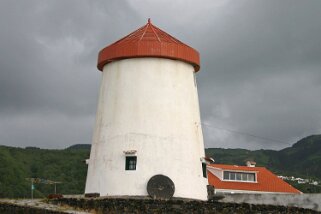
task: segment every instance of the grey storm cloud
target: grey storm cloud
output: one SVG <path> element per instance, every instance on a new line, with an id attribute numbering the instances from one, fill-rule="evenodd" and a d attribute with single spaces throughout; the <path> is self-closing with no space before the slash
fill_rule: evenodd
<path id="1" fill-rule="evenodd" d="M 1 3 L 0 12 L 0 144 L 12 146 L 38 146 L 44 148 L 64 148 L 75 143 L 91 143 L 101 74 L 96 68 L 97 54 L 100 49 L 135 30 L 146 23 L 148 17 L 157 26 L 198 50 L 201 55 L 201 70 L 197 75 L 204 138 L 206 147 L 242 148 L 257 149 L 263 148 L 278 149 L 289 146 L 304 136 L 321 133 L 321 0 L 301 0 L 245 0 L 235 1 L 227 0 L 185 1 L 98 1 L 73 0 L 69 1 L 28 1 L 8 0 Z"/>

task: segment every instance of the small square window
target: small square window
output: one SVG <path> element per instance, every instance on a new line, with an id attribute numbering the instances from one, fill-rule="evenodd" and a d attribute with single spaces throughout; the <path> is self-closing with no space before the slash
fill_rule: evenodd
<path id="1" fill-rule="evenodd" d="M 126 161 L 125 170 L 136 170 L 137 158 L 136 156 L 126 156 Z"/>

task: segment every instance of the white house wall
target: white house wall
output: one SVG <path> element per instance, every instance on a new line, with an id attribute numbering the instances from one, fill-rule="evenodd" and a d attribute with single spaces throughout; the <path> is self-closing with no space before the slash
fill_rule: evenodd
<path id="1" fill-rule="evenodd" d="M 242 193 L 243 194 L 288 194 L 290 193 L 278 192 L 273 192 L 257 191 L 241 190 L 225 189 L 215 189 L 215 193 L 217 194 L 221 193 L 236 194 Z"/>
<path id="2" fill-rule="evenodd" d="M 207 170 L 211 171 L 210 172 L 221 180 L 223 180 L 223 170 L 221 169 L 219 169 L 211 167 L 207 167 Z"/>

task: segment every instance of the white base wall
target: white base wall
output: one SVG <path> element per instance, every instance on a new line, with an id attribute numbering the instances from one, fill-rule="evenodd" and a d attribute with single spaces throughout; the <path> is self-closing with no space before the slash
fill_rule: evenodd
<path id="1" fill-rule="evenodd" d="M 321 212 L 321 193 L 303 194 L 274 194 L 276 193 L 262 194 L 258 193 L 256 194 L 224 194 L 224 198 L 220 200 L 220 202 L 231 203 L 241 203 L 258 204 L 262 204 L 278 206 L 297 207 L 312 209 Z"/>
<path id="2" fill-rule="evenodd" d="M 203 177 L 200 158 L 204 156 L 204 147 L 200 119 L 198 97 L 196 83 L 194 79 L 194 69 L 192 65 L 180 61 L 157 58 L 136 58 L 116 61 L 108 64 L 104 67 L 92 146 L 89 162 L 85 193 L 98 193 L 102 196 L 109 195 L 148 195 L 146 187 L 149 179 L 156 174 L 162 174 L 168 176 L 175 183 L 175 190 L 174 197 L 180 197 L 207 200 L 207 189 L 208 179 Z M 137 168 L 133 171 L 125 171 L 125 155 L 123 151 L 137 150 Z"/>

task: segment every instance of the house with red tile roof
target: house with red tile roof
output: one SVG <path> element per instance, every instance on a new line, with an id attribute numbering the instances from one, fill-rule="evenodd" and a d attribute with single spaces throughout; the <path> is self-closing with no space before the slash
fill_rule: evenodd
<path id="1" fill-rule="evenodd" d="M 260 193 L 258 194 L 267 193 L 294 194 L 301 194 L 301 192 L 290 185 L 278 177 L 270 171 L 264 167 L 255 167 L 255 163 L 251 162 L 252 163 L 247 163 L 247 166 L 228 165 L 222 164 L 208 164 L 207 168 L 209 185 L 213 186 L 215 193 Z"/>

